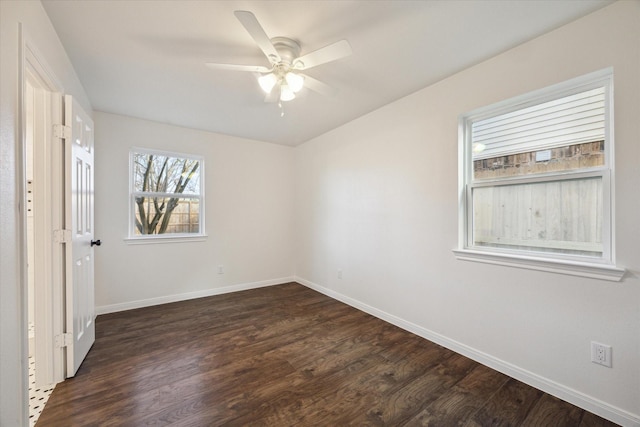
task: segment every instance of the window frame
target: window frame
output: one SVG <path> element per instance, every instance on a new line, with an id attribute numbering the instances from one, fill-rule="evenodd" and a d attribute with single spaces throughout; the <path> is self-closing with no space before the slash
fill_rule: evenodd
<path id="1" fill-rule="evenodd" d="M 615 266 L 614 187 L 613 89 L 613 68 L 608 68 L 576 78 L 494 104 L 476 109 L 459 117 L 459 162 L 458 166 L 459 178 L 459 234 L 458 248 L 454 250 L 457 259 L 560 273 L 616 281 L 620 281 L 625 271 Z M 472 136 L 472 123 L 600 87 L 605 87 L 605 113 L 604 164 L 600 166 L 535 174 L 493 178 L 474 179 Z M 547 182 L 558 182 L 574 179 L 598 177 L 602 179 L 603 214 L 602 221 L 602 256 L 592 256 L 518 249 L 503 248 L 474 244 L 473 227 L 473 189 L 479 188 Z"/>
<path id="2" fill-rule="evenodd" d="M 183 242 L 204 241 L 207 236 L 205 230 L 205 166 L 204 157 L 199 155 L 138 147 L 132 147 L 129 151 L 129 166 L 128 237 L 124 240 L 129 244 L 168 243 Z M 195 195 L 191 194 L 151 192 L 159 197 L 171 197 L 176 194 L 180 194 L 180 198 L 188 198 L 198 200 L 199 205 L 198 209 L 199 213 L 199 233 L 169 233 L 140 235 L 136 233 L 135 220 L 136 216 L 135 205 L 135 197 L 142 192 L 135 191 L 135 184 L 134 180 L 135 172 L 135 154 L 142 154 L 158 156 L 165 156 L 174 158 L 195 160 L 199 162 L 199 194 Z M 145 196 L 150 196 L 148 191 Z"/>

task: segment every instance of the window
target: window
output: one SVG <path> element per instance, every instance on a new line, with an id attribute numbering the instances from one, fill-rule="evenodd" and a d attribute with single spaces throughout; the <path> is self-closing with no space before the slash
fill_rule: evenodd
<path id="1" fill-rule="evenodd" d="M 618 280 L 625 271 L 614 267 L 612 184 L 613 180 L 612 99 L 612 71 L 608 69 L 463 115 L 460 120 L 460 247 L 456 252 L 458 259 L 464 259 Z"/>
<path id="2" fill-rule="evenodd" d="M 154 239 L 204 236 L 204 209 L 203 184 L 204 166 L 202 157 L 134 148 L 130 153 L 130 226 L 129 235 L 130 239 L 152 238 Z"/>

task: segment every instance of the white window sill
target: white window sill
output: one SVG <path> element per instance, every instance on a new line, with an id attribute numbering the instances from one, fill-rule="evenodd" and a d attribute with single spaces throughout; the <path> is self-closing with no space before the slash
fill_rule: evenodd
<path id="1" fill-rule="evenodd" d="M 173 243 L 198 242 L 205 241 L 208 235 L 198 234 L 196 235 L 173 235 L 165 236 L 155 235 L 152 237 L 133 237 L 125 238 L 124 240 L 127 244 L 132 245 L 154 244 Z"/>
<path id="2" fill-rule="evenodd" d="M 503 254 L 491 253 L 467 249 L 457 249 L 453 251 L 457 259 L 512 267 L 551 272 L 570 275 L 593 278 L 612 281 L 620 281 L 625 274 L 625 270 L 612 265 L 590 263 L 533 257 L 509 254 Z"/>

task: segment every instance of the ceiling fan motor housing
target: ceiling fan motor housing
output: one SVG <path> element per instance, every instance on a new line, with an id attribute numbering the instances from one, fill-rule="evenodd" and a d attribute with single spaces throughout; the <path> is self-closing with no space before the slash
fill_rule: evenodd
<path id="1" fill-rule="evenodd" d="M 289 38 L 283 37 L 275 37 L 270 39 L 273 45 L 280 56 L 281 60 L 279 63 L 276 58 L 270 58 L 270 59 L 275 67 L 280 64 L 288 66 L 288 68 L 292 68 L 294 60 L 299 57 L 300 53 L 300 46 L 298 42 Z"/>

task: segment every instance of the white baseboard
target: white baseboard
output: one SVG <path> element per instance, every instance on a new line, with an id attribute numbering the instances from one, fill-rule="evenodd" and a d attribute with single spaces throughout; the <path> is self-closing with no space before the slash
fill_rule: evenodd
<path id="1" fill-rule="evenodd" d="M 628 412 L 546 378 L 504 361 L 432 331 L 337 292 L 296 276 L 294 281 L 392 324 L 451 350 L 547 393 L 623 426 L 632 427 L 640 427 L 640 415 Z"/>
<path id="2" fill-rule="evenodd" d="M 211 296 L 276 285 L 295 281 L 293 277 L 286 277 L 282 278 L 261 281 L 208 289 L 193 292 L 178 294 L 164 296 L 109 305 L 96 306 L 96 315 L 106 314 L 116 312 L 175 302 L 198 298 Z"/>

